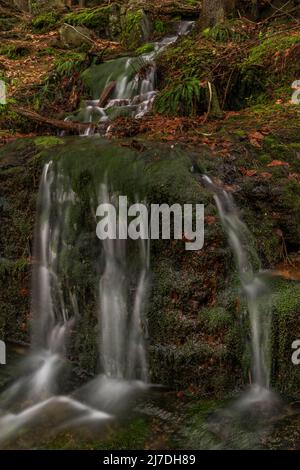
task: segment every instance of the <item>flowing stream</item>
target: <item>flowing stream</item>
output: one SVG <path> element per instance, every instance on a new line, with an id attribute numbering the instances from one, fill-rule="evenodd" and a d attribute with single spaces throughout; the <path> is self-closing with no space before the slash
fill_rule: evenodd
<path id="1" fill-rule="evenodd" d="M 80 118 L 85 122 L 102 123 L 105 128 L 109 130 L 109 122 L 115 118 L 121 116 L 130 116 L 136 118 L 140 118 L 150 111 L 157 95 L 156 62 L 156 57 L 160 53 L 167 47 L 177 41 L 178 37 L 188 34 L 196 23 L 192 21 L 180 21 L 175 35 L 165 37 L 161 41 L 153 43 L 151 52 L 143 54 L 137 57 L 121 58 L 110 61 L 109 65 L 106 64 L 98 66 L 97 82 L 94 95 L 97 95 L 97 99 L 86 101 L 84 109 Z M 111 86 L 111 90 L 108 94 L 108 99 L 101 105 L 100 95 Z M 92 127 L 86 130 L 84 135 L 91 135 L 94 131 Z"/>

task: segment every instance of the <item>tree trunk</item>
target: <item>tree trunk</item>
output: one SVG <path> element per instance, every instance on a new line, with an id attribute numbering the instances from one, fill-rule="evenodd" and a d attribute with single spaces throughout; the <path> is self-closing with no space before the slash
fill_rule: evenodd
<path id="1" fill-rule="evenodd" d="M 201 21 L 203 27 L 211 27 L 218 23 L 222 22 L 226 19 L 227 15 L 234 11 L 235 7 L 236 0 L 203 0 L 202 12 L 202 16 Z"/>

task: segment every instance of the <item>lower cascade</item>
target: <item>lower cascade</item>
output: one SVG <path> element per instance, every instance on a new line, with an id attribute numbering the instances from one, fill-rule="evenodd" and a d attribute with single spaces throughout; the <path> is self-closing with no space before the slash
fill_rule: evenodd
<path id="1" fill-rule="evenodd" d="M 38 218 L 36 226 L 33 260 L 32 291 L 32 343 L 30 353 L 20 366 L 20 377 L 0 396 L 0 445 L 15 437 L 22 426 L 31 429 L 40 424 L 45 424 L 51 415 L 52 430 L 86 425 L 93 426 L 111 420 L 115 414 L 128 405 L 129 398 L 136 393 L 147 389 L 148 372 L 144 339 L 146 332 L 144 312 L 149 291 L 149 243 L 136 241 L 136 273 L 131 273 L 127 261 L 127 240 L 105 240 L 96 260 L 99 267 L 99 288 L 96 305 L 99 333 L 98 337 L 100 374 L 77 389 L 61 396 L 62 380 L 67 370 L 68 344 L 80 315 L 75 291 L 68 288 L 68 280 L 63 277 L 62 265 L 71 254 L 70 226 L 72 228 L 71 215 L 78 201 L 62 171 L 50 161 L 45 166 L 42 174 L 38 202 Z M 104 183 L 99 187 L 97 204 L 108 202 L 113 196 Z M 91 210 L 95 212 L 94 201 L 91 200 Z"/>

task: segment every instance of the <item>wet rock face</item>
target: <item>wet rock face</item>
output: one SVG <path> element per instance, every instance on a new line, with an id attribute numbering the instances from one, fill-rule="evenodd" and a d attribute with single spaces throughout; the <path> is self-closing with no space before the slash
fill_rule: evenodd
<path id="1" fill-rule="evenodd" d="M 203 203 L 206 209 L 205 248 L 198 252 L 186 252 L 182 240 L 153 241 L 151 247 L 152 285 L 147 317 L 149 330 L 147 345 L 152 381 L 182 390 L 192 384 L 200 394 L 221 395 L 248 381 L 249 364 L 249 329 L 247 315 L 232 257 L 220 224 L 212 195 L 201 185 L 199 169 L 209 165 L 209 175 L 226 179 L 223 160 L 201 153 L 161 144 L 144 142 L 139 145 L 130 141 L 115 142 L 98 139 L 44 137 L 18 141 L 0 149 L 0 177 L 2 193 L 0 198 L 1 232 L 1 244 L 0 275 L 2 284 L 9 287 L 0 291 L 0 337 L 28 341 L 30 328 L 30 264 L 36 200 L 40 175 L 44 162 L 50 159 L 61 163 L 63 171 L 70 176 L 70 184 L 78 202 L 72 214 L 72 226 L 75 232 L 71 234 L 72 259 L 65 258 L 63 269 L 70 288 L 78 293 L 78 305 L 81 315 L 72 340 L 70 355 L 84 368 L 94 373 L 97 367 L 97 336 L 95 304 L 99 275 L 96 262 L 99 245 L 90 208 L 91 198 L 106 174 L 113 189 L 135 201 L 136 195 L 150 203 Z M 272 284 L 273 320 L 272 338 L 273 350 L 273 382 L 275 389 L 299 397 L 299 372 L 291 361 L 291 345 L 300 331 L 300 304 L 299 283 L 282 280 Z M 247 179 L 237 179 L 232 171 L 229 178 L 232 186 L 238 182 L 238 204 L 251 231 L 262 231 L 256 240 L 259 250 L 264 251 L 259 237 L 273 238 L 273 225 L 268 224 L 264 216 L 268 202 L 264 187 L 254 195 Z M 277 258 L 277 242 L 268 252 L 269 262 Z M 285 199 L 285 213 L 293 212 L 293 199 Z M 263 268 L 271 265 L 264 259 Z"/>

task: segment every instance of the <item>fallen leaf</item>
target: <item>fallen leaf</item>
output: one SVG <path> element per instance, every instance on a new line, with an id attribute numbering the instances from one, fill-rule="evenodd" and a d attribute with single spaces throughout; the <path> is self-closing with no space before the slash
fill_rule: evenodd
<path id="1" fill-rule="evenodd" d="M 209 215 L 205 217 L 205 222 L 209 225 L 210 225 L 216 222 L 216 217 Z"/>
<path id="2" fill-rule="evenodd" d="M 250 177 L 257 175 L 257 170 L 253 169 L 251 170 L 246 170 L 245 175 L 245 176 Z"/>
<path id="3" fill-rule="evenodd" d="M 260 177 L 262 177 L 264 179 L 269 179 L 273 177 L 273 175 L 271 173 L 267 172 L 262 172 L 261 174 L 260 172 Z"/>
<path id="4" fill-rule="evenodd" d="M 29 291 L 26 289 L 24 288 L 20 290 L 19 294 L 23 297 L 27 297 L 29 295 Z"/>
<path id="5" fill-rule="evenodd" d="M 278 160 L 274 160 L 266 166 L 271 167 L 284 166 L 289 167 L 289 164 L 286 162 L 285 162 Z"/>
<path id="6" fill-rule="evenodd" d="M 251 144 L 256 147 L 259 148 L 261 147 L 261 142 L 264 138 L 264 136 L 261 132 L 257 131 L 256 131 L 249 134 L 249 139 Z"/>

